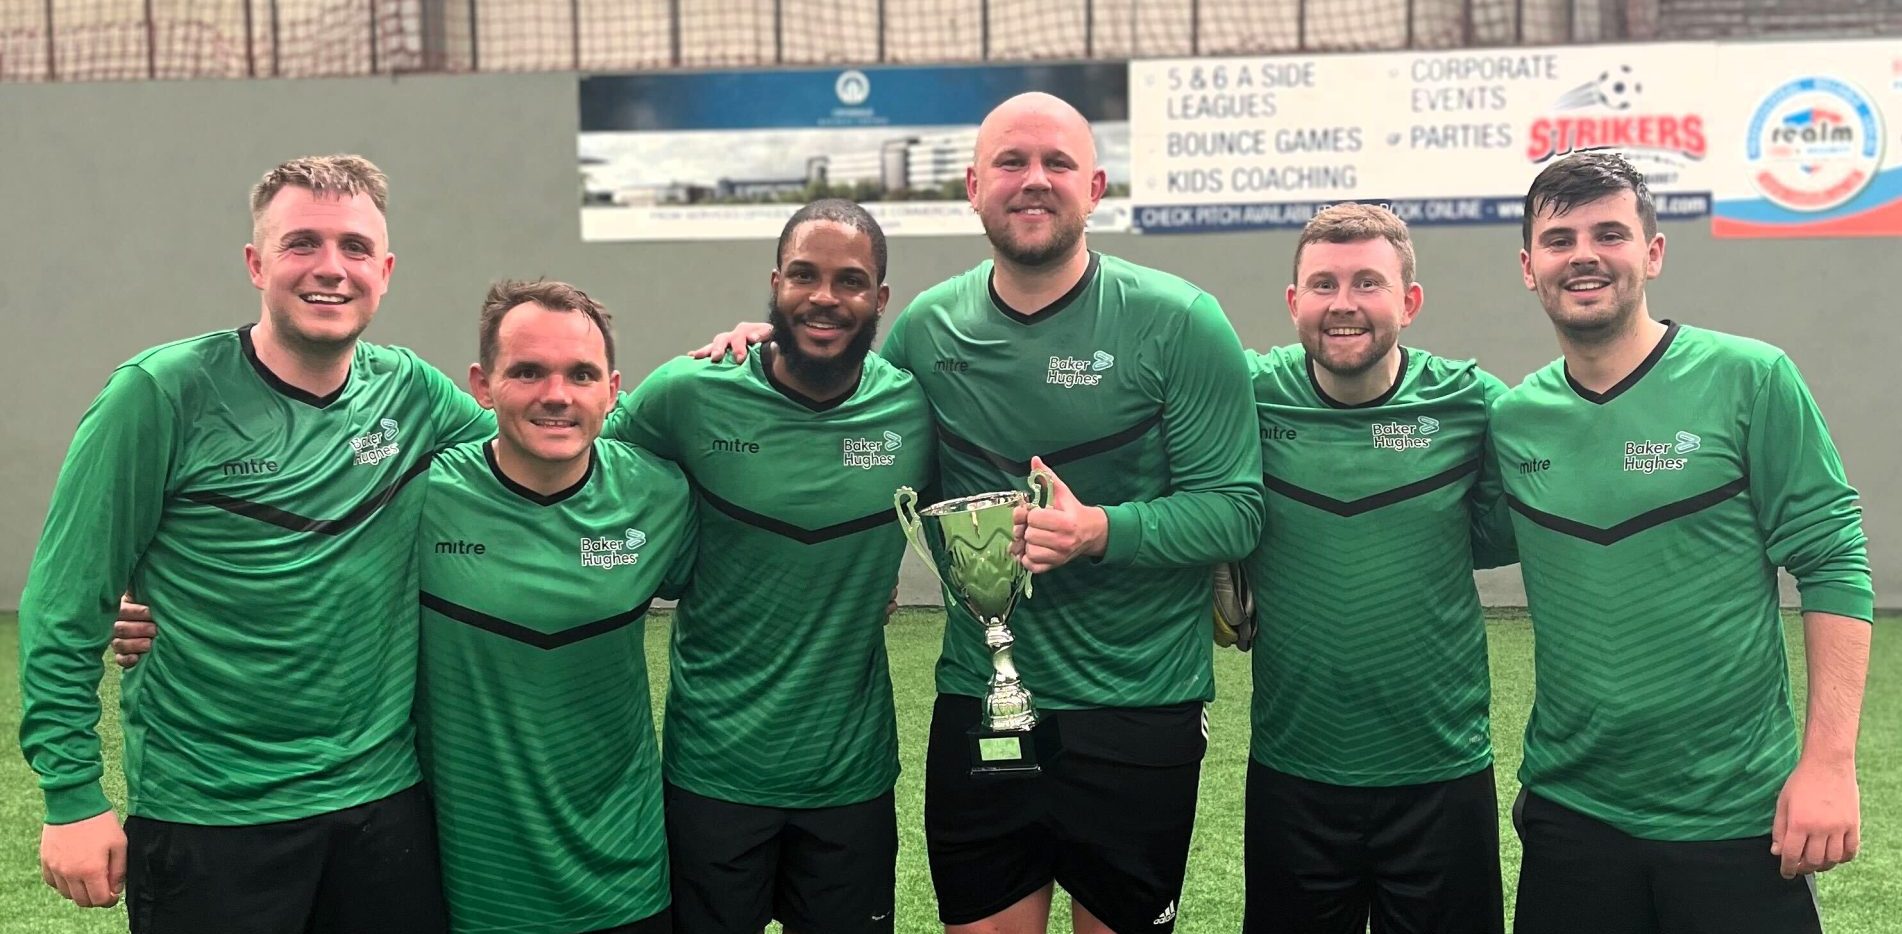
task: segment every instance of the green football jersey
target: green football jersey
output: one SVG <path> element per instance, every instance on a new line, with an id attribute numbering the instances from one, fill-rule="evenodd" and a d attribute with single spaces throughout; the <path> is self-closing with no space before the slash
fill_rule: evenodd
<path id="1" fill-rule="evenodd" d="M 1558 360 L 1507 393 L 1494 408 L 1492 429 L 1514 522 L 1535 635 L 1536 698 L 1526 732 L 1521 780 L 1529 791 L 1646 839 L 1695 840 L 1741 838 L 1770 832 L 1777 797 L 1798 756 L 1775 570 L 1786 567 L 1801 587 L 1803 609 L 1871 619 L 1873 599 L 1859 507 L 1820 413 L 1790 359 L 1768 344 L 1672 323 L 1655 349 L 1632 374 L 1601 395 L 1576 384 Z"/>
<path id="2" fill-rule="evenodd" d="M 1403 347 L 1399 377 L 1386 395 L 1356 406 L 1331 400 L 1316 382 L 1306 352 L 1298 344 L 1251 357 L 1268 510 L 1259 546 L 1247 561 L 1260 626 L 1253 651 L 1252 756 L 1265 766 L 1310 780 L 1339 785 L 1388 786 L 1443 781 L 1471 774 L 1490 764 L 1489 680 L 1484 622 L 1472 570 L 1510 561 L 1510 521 L 1502 509 L 1498 472 L 1485 453 L 1488 406 L 1506 387 L 1474 364 Z"/>
<path id="3" fill-rule="evenodd" d="M 409 716 L 415 681 L 414 540 L 421 499 L 414 481 L 441 446 L 494 431 L 487 414 L 449 380 L 407 351 L 359 342 L 344 386 L 321 399 L 283 383 L 258 361 L 248 326 L 167 344 L 142 353 L 117 369 L 81 421 L 56 485 L 21 605 L 22 748 L 41 778 L 50 823 L 68 823 L 103 812 L 96 684 L 122 592 L 151 605 L 162 636 L 121 684 L 129 813 L 167 821 L 224 826 L 275 822 L 343 809 L 395 793 L 419 781 Z"/>
<path id="4" fill-rule="evenodd" d="M 692 566 L 697 522 L 687 484 L 677 467 L 631 445 L 597 440 L 587 476 L 567 490 L 544 496 L 510 481 L 495 464 L 490 444 L 464 444 L 441 454 L 429 474 L 420 534 L 414 542 L 421 570 L 422 660 L 416 711 L 420 753 L 436 808 L 445 891 L 457 933 L 572 934 L 622 925 L 661 912 L 670 902 L 660 773 L 643 642 L 643 622 L 654 597 L 677 597 Z"/>
<path id="5" fill-rule="evenodd" d="M 680 358 L 662 366 L 623 401 L 608 430 L 677 461 L 695 486 L 702 529 L 695 578 L 677 611 L 664 735 L 667 780 L 695 794 L 747 804 L 777 807 L 828 807 L 868 800 L 890 791 L 899 772 L 896 721 L 884 639 L 886 613 L 906 545 L 892 503 L 897 486 L 926 489 L 936 465 L 930 412 L 913 377 L 870 355 L 856 390 L 830 403 L 816 403 L 771 378 L 767 349 L 737 366 Z"/>
<path id="6" fill-rule="evenodd" d="M 1030 457 L 1040 455 L 1084 503 L 1103 506 L 1109 522 L 1107 550 L 1099 559 L 1079 559 L 1036 579 L 1033 598 L 1020 602 L 1010 622 L 1016 641 L 1013 660 L 1039 706 L 1054 709 L 1158 706 L 1213 698 L 1210 565 L 1244 557 L 1257 543 L 1263 511 L 1259 448 L 1252 427 L 1247 361 L 1235 332 L 1213 297 L 1178 277 L 1092 252 L 1088 272 L 1068 294 L 1031 316 L 1010 308 L 991 288 L 991 261 L 925 291 L 896 319 L 880 353 L 917 375 L 939 425 L 942 496 L 949 498 L 1026 486 Z M 952 604 L 936 681 L 943 693 L 981 697 L 993 669 L 978 622 Z"/>

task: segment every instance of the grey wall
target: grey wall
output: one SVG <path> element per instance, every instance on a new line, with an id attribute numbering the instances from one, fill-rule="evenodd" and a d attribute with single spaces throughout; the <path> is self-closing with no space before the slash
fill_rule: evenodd
<path id="1" fill-rule="evenodd" d="M 575 76 L 551 75 L 0 86 L 0 317 L 8 328 L 0 344 L 0 529 L 0 606 L 15 607 L 57 469 L 73 426 L 113 366 L 151 343 L 255 320 L 259 303 L 242 270 L 241 249 L 248 236 L 247 188 L 265 169 L 288 156 L 356 150 L 376 160 L 392 177 L 391 231 L 398 271 L 370 338 L 409 346 L 458 375 L 474 355 L 474 310 L 492 277 L 545 275 L 579 282 L 616 311 L 624 372 L 633 380 L 730 321 L 760 316 L 772 251 L 770 241 L 696 244 L 583 244 L 578 237 Z M 1669 224 L 1666 275 L 1650 289 L 1656 314 L 1765 339 L 1785 347 L 1803 369 L 1830 422 L 1854 483 L 1862 490 L 1879 599 L 1902 606 L 1902 502 L 1895 478 L 1902 461 L 1887 370 L 1898 349 L 1890 284 L 1902 255 L 1899 241 L 1713 241 L 1702 223 Z M 1475 356 L 1510 384 L 1557 353 L 1542 313 L 1518 283 L 1516 228 L 1422 229 L 1417 246 L 1429 300 L 1407 341 L 1445 355 Z M 1185 237 L 1095 236 L 1095 247 L 1182 274 L 1220 297 L 1247 345 L 1262 347 L 1291 339 L 1282 296 L 1293 233 Z M 981 237 L 894 241 L 891 275 L 894 307 L 987 254 Z M 1510 570 L 1481 578 L 1489 603 L 1523 603 L 1517 573 Z M 925 602 L 933 593 L 915 567 L 907 573 L 906 602 Z"/>

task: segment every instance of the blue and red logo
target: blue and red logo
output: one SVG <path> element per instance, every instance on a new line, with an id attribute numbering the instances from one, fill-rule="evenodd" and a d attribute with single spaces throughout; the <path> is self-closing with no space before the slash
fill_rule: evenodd
<path id="1" fill-rule="evenodd" d="M 1882 132 L 1880 115 L 1870 98 L 1850 83 L 1826 76 L 1809 76 L 1789 81 L 1775 89 L 1760 103 L 1751 119 L 1746 139 L 1746 160 L 1754 186 L 1772 203 L 1793 211 L 1823 212 L 1850 201 L 1869 184 L 1881 162 Z"/>

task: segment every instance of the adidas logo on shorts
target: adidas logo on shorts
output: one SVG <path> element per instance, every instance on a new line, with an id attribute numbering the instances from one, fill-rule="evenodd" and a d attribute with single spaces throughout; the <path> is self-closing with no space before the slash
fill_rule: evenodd
<path id="1" fill-rule="evenodd" d="M 1167 924 L 1175 920 L 1177 912 L 1175 900 L 1171 900 L 1162 912 L 1152 923 L 1154 925 L 1160 925 Z"/>

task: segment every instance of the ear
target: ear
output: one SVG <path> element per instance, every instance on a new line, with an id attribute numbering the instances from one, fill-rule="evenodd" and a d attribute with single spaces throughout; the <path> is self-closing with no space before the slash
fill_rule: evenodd
<path id="1" fill-rule="evenodd" d="M 609 388 L 609 397 L 618 399 L 620 391 L 621 379 L 621 375 L 618 370 L 614 370 L 610 374 L 608 382 Z"/>
<path id="2" fill-rule="evenodd" d="M 1296 306 L 1297 287 L 1292 283 L 1287 286 L 1285 297 L 1291 320 L 1297 319 Z"/>
<path id="3" fill-rule="evenodd" d="M 1424 290 L 1419 282 L 1409 283 L 1405 291 L 1403 302 L 1403 310 L 1400 325 L 1403 329 L 1410 325 L 1422 308 L 1424 301 Z"/>
<path id="4" fill-rule="evenodd" d="M 386 253 L 381 272 L 381 281 L 379 285 L 379 294 L 387 292 L 396 262 L 396 256 L 392 253 Z"/>
<path id="5" fill-rule="evenodd" d="M 1655 278 L 1661 274 L 1664 261 L 1666 244 L 1664 235 L 1661 233 L 1654 235 L 1647 249 L 1647 279 Z"/>
<path id="6" fill-rule="evenodd" d="M 967 200 L 974 211 L 979 209 L 978 186 L 977 176 L 975 165 L 967 166 L 966 177 L 966 190 Z"/>
<path id="7" fill-rule="evenodd" d="M 780 273 L 777 267 L 775 267 L 769 271 L 769 287 L 775 294 L 780 277 Z"/>
<path id="8" fill-rule="evenodd" d="M 494 401 L 490 389 L 487 375 L 480 363 L 470 363 L 469 372 L 469 386 L 471 394 L 484 409 L 494 409 Z"/>
<path id="9" fill-rule="evenodd" d="M 1099 167 L 1094 172 L 1091 179 L 1090 198 L 1093 207 L 1098 204 L 1107 191 L 1107 176 L 1105 171 Z"/>
<path id="10" fill-rule="evenodd" d="M 243 249 L 244 259 L 251 282 L 257 288 L 261 290 L 265 288 L 261 264 L 261 253 L 253 244 L 247 243 Z"/>
<path id="11" fill-rule="evenodd" d="M 1529 291 L 1536 291 L 1537 285 L 1530 263 L 1530 255 L 1527 250 L 1523 249 L 1518 253 L 1522 270 L 1522 279 L 1524 287 Z"/>
<path id="12" fill-rule="evenodd" d="M 882 316 L 888 305 L 890 294 L 890 288 L 889 284 L 881 284 L 878 290 L 876 304 L 876 313 Z"/>

